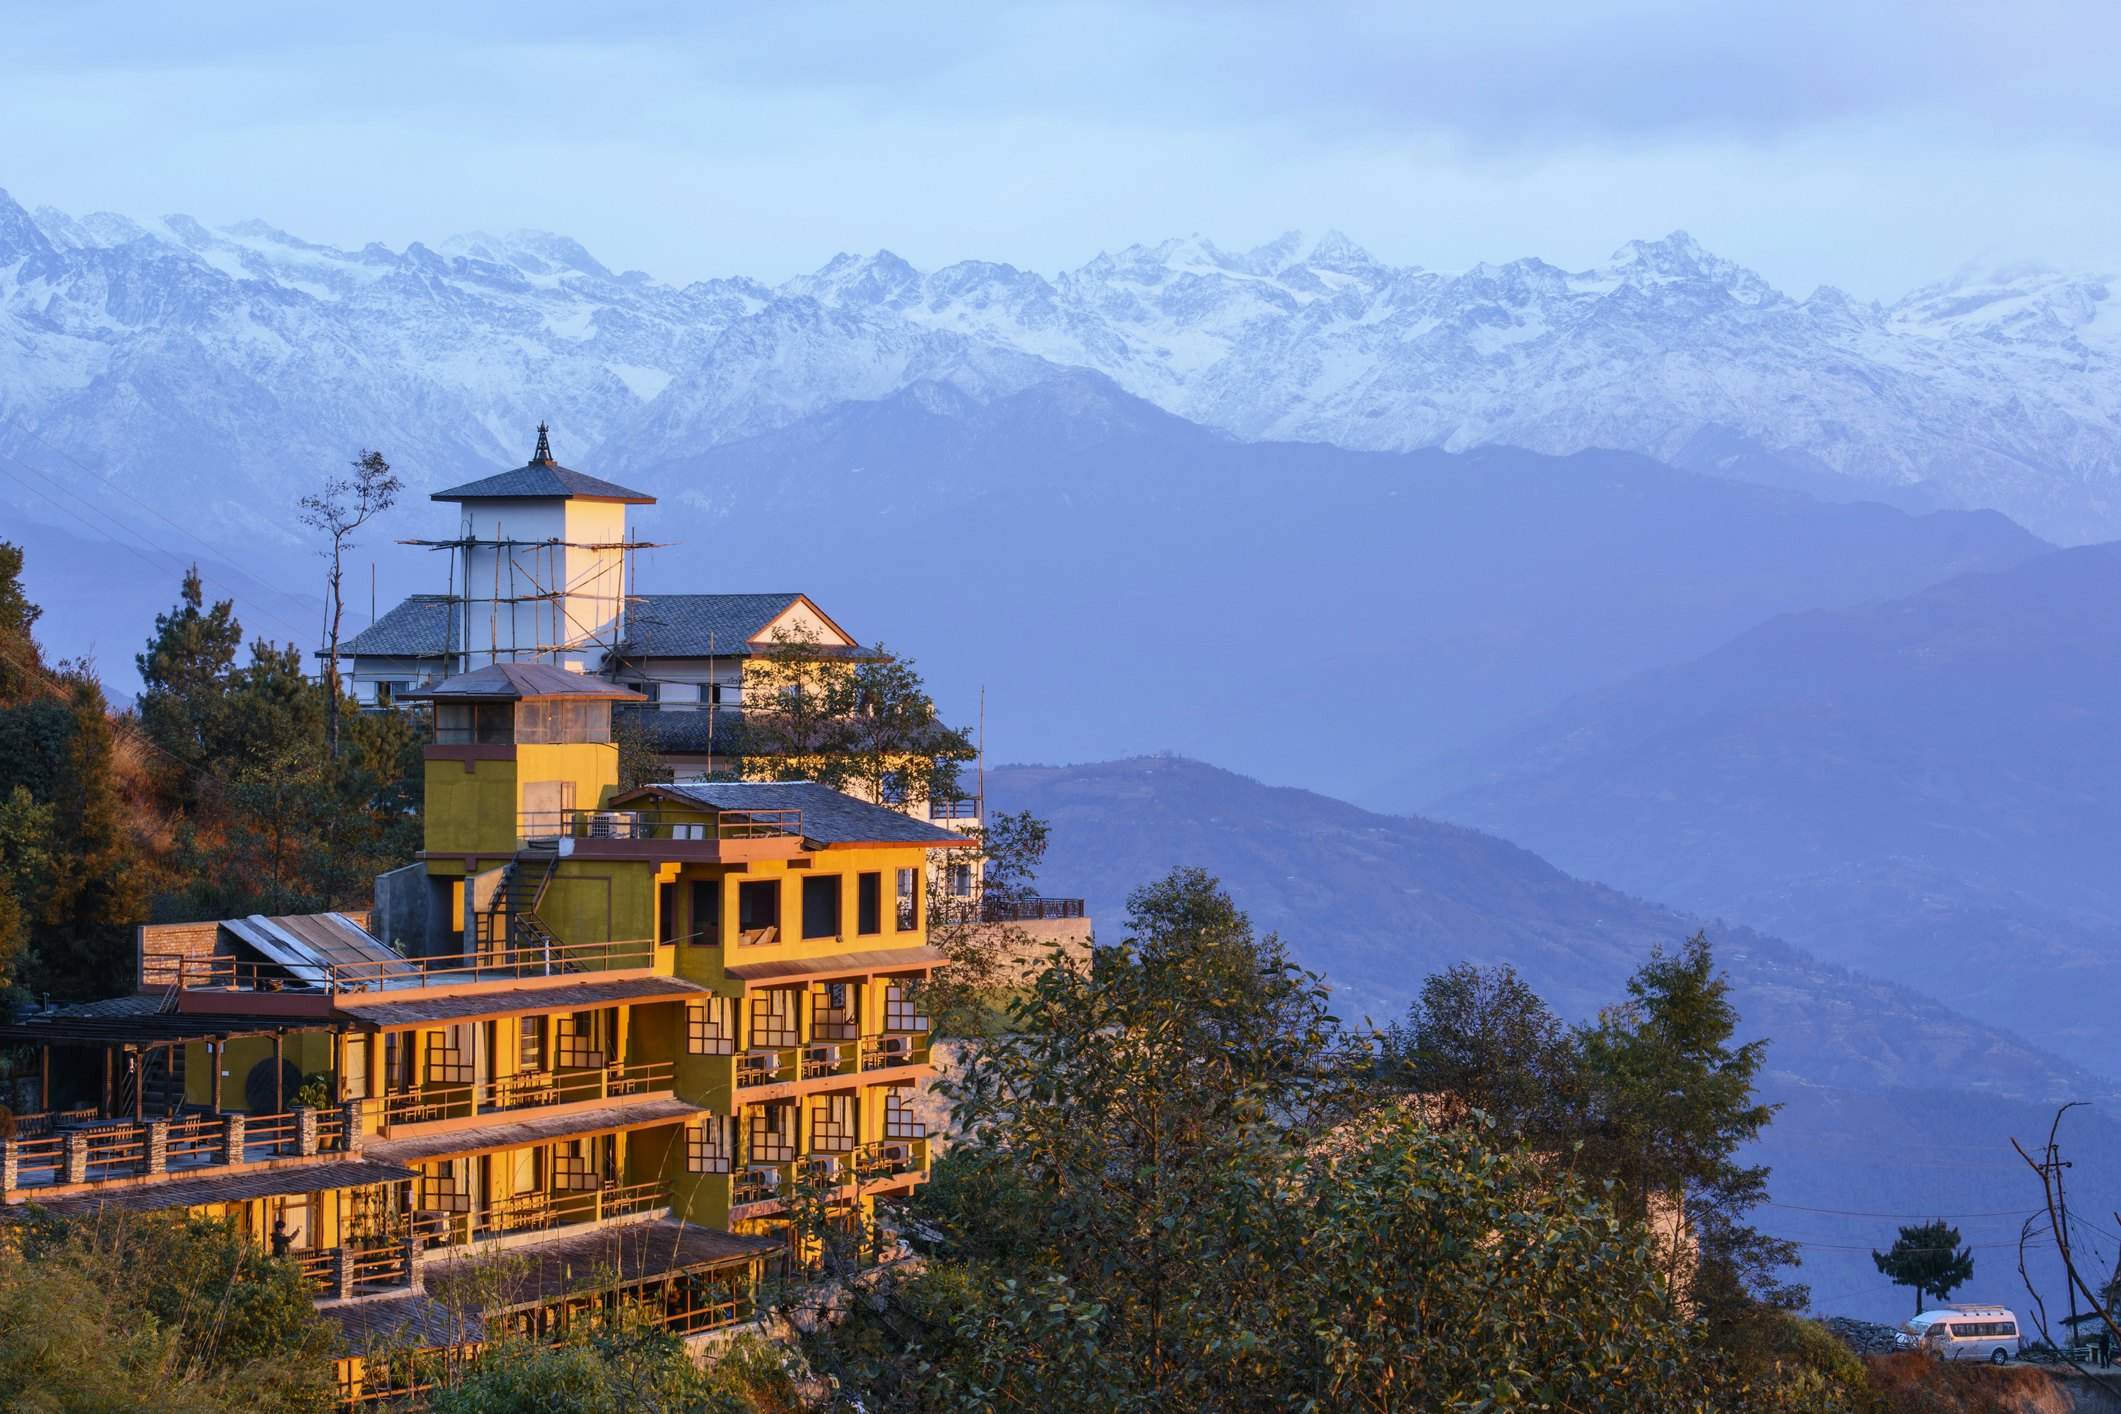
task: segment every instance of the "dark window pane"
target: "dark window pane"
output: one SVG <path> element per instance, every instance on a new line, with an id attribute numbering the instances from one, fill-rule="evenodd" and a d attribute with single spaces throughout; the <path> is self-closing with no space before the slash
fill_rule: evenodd
<path id="1" fill-rule="evenodd" d="M 721 942 L 720 930 L 721 918 L 721 884 L 719 880 L 698 880 L 691 884 L 691 916 L 689 922 L 690 935 L 688 941 L 696 945 L 719 946 Z"/>
<path id="2" fill-rule="evenodd" d="M 857 933 L 864 935 L 869 935 L 881 932 L 881 873 L 863 873 L 857 876 Z"/>
<path id="3" fill-rule="evenodd" d="M 805 877 L 802 886 L 802 936 L 807 939 L 835 937 L 840 933 L 840 902 L 841 880 L 839 875 Z"/>

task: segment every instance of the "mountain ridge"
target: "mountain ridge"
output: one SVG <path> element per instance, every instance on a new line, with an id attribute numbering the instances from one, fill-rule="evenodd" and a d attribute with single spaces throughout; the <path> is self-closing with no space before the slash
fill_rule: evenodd
<path id="1" fill-rule="evenodd" d="M 288 466 L 326 466 L 366 444 L 390 448 L 422 490 L 520 456 L 521 429 L 546 420 L 583 463 L 624 474 L 794 421 L 834 404 L 942 381 L 980 398 L 1003 397 L 1069 369 L 1090 369 L 1165 410 L 1242 440 L 1317 441 L 1364 451 L 1517 445 L 1551 453 L 1614 447 L 1733 477 L 1795 483 L 1822 495 L 2001 510 L 2067 543 L 2121 532 L 2121 394 L 2114 379 L 2121 329 L 2104 276 L 2021 269 L 1930 284 L 1891 304 L 1858 301 L 1825 286 L 1799 301 L 1682 234 L 1624 244 L 1605 265 L 1570 272 L 1532 257 L 1450 273 L 1381 263 L 1339 232 L 1227 253 L 1201 237 L 1125 247 L 1053 277 L 974 260 L 924 273 L 890 252 L 844 257 L 774 287 L 744 276 L 671 285 L 634 270 L 615 274 L 570 237 L 536 230 L 339 251 L 252 219 L 216 232 L 191 219 L 29 212 L 0 192 L 0 410 L 181 514 L 285 542 L 288 531 L 257 508 L 283 499 Z"/>

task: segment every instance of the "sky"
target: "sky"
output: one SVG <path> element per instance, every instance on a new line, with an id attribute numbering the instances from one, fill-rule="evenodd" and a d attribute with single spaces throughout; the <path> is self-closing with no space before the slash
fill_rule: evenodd
<path id="1" fill-rule="evenodd" d="M 1193 233 L 1242 249 L 1292 230 L 1340 229 L 1384 260 L 1446 270 L 1533 254 L 1574 269 L 1596 264 L 1625 241 L 1681 229 L 1798 295 L 1821 283 L 1884 299 L 1965 268 L 2028 259 L 2103 272 L 2121 265 L 2121 85 L 2113 80 L 2121 6 L 2077 0 L 1793 0 L 1684 4 L 1644 0 L 1110 3 L 911 0 L 761 6 L 597 3 L 286 5 L 0 0 L 10 54 L 0 97 L 0 184 L 25 205 L 146 217 L 181 212 L 218 226 L 253 218 L 331 245 L 435 243 L 460 232 L 538 227 L 574 236 L 608 265 L 678 281 L 739 273 L 775 281 L 816 268 L 838 252 L 890 248 L 924 268 L 979 257 L 1052 273 L 1126 245 Z"/>

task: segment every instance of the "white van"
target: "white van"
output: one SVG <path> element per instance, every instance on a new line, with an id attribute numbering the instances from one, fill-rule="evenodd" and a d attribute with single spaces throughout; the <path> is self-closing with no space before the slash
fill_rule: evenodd
<path id="1" fill-rule="evenodd" d="M 1925 1349 L 1945 1359 L 1984 1359 L 2000 1366 L 2020 1350 L 2019 1328 L 2013 1311 L 1997 1305 L 1955 1304 L 1919 1314 L 1902 1327 L 1904 1345 Z"/>

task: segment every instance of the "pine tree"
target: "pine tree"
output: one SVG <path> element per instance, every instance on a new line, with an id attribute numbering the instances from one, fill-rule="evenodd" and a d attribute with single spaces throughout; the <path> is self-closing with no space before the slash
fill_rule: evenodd
<path id="1" fill-rule="evenodd" d="M 205 610 L 202 584 L 195 564 L 183 580 L 178 607 L 156 618 L 155 633 L 136 662 L 144 687 L 138 706 L 142 727 L 152 741 L 171 757 L 195 767 L 194 773 L 175 767 L 182 779 L 170 794 L 176 804 L 196 805 L 200 781 L 195 769 L 203 769 L 212 744 L 214 720 L 224 704 L 227 678 L 242 640 L 242 626 L 234 619 L 232 602 L 224 600 Z"/>
<path id="2" fill-rule="evenodd" d="M 46 689 L 41 685 L 46 675 L 41 652 L 33 636 L 33 628 L 42 611 L 29 600 L 20 580 L 24 564 L 24 551 L 10 542 L 0 541 L 0 708 L 36 699 Z"/>
<path id="3" fill-rule="evenodd" d="M 1974 1266 L 1970 1249 L 1961 1247 L 1961 1233 L 1941 1218 L 1929 1223 L 1900 1227 L 1896 1241 L 1886 1253 L 1872 1252 L 1876 1268 L 1895 1283 L 1913 1287 L 1917 1315 L 1922 1311 L 1924 1294 L 1934 1294 L 1940 1304 L 1947 1300 L 1951 1291 L 1972 1277 Z"/>

